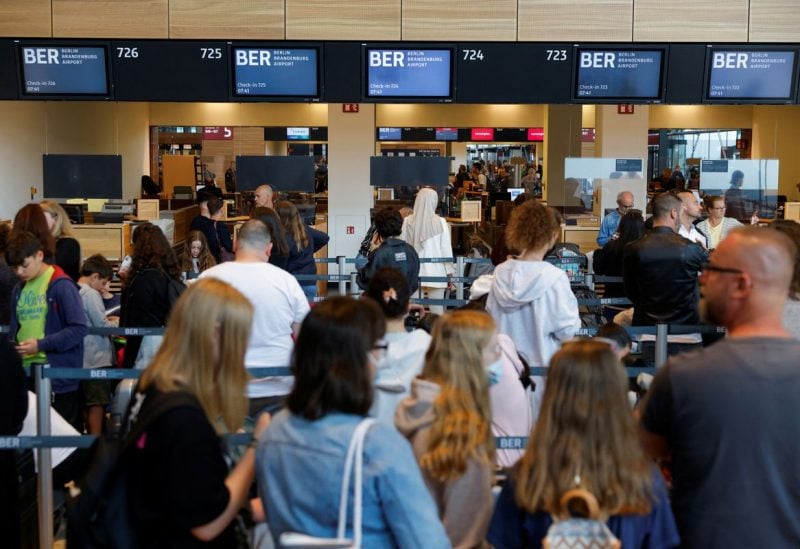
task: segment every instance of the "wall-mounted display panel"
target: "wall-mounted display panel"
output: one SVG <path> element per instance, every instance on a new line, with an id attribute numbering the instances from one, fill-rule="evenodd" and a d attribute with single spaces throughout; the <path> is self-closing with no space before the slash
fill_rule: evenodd
<path id="1" fill-rule="evenodd" d="M 229 100 L 227 46 L 226 42 L 202 41 L 113 41 L 111 51 L 116 100 L 147 101 L 192 101 L 225 102 Z"/>
<path id="2" fill-rule="evenodd" d="M 260 101 L 271 100 L 297 100 L 318 101 L 321 96 L 321 55 L 319 46 L 311 45 L 264 44 L 251 46 L 231 45 L 232 87 L 232 100 L 256 100 Z"/>
<path id="3" fill-rule="evenodd" d="M 26 98 L 57 99 L 108 99 L 112 97 L 109 74 L 108 43 L 64 42 L 55 43 L 35 42 L 21 42 L 18 46 L 18 60 L 20 68 L 20 94 Z"/>
<path id="4" fill-rule="evenodd" d="M 365 45 L 364 50 L 364 101 L 372 101 L 451 102 L 453 98 L 453 64 L 454 48 L 438 46 L 434 47 L 421 46 L 410 48 L 408 43 L 398 47 Z"/>
<path id="5" fill-rule="evenodd" d="M 796 92 L 798 49 L 793 47 L 776 47 L 708 46 L 707 51 L 704 101 L 708 103 L 794 103 Z"/>
<path id="6" fill-rule="evenodd" d="M 618 47 L 575 46 L 574 55 L 575 61 L 573 99 L 579 102 L 606 103 L 658 103 L 664 101 L 664 70 L 667 53 L 666 47 L 648 47 L 634 48 L 622 46 Z"/>
<path id="7" fill-rule="evenodd" d="M 43 198 L 71 198 L 103 198 L 122 199 L 122 155 L 63 155 L 47 154 L 43 157 Z"/>

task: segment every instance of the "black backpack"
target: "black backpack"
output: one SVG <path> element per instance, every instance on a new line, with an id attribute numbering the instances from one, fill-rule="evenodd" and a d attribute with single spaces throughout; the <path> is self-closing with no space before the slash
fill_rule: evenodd
<path id="1" fill-rule="evenodd" d="M 188 406 L 198 408 L 199 404 L 195 397 L 186 392 L 154 393 L 146 394 L 144 400 L 152 400 L 142 414 L 135 413 L 141 408 L 141 395 L 137 395 L 138 401 L 127 414 L 136 420 L 129 429 L 123 427 L 122 432 L 103 435 L 96 440 L 90 449 L 90 464 L 85 477 L 78 490 L 74 489 L 70 492 L 80 492 L 69 496 L 67 511 L 67 546 L 71 549 L 98 549 L 102 548 L 133 549 L 139 546 L 135 529 L 131 522 L 129 511 L 127 471 L 130 450 L 138 439 L 156 419 L 169 410 Z M 131 424 L 127 421 L 122 424 L 126 426 Z"/>

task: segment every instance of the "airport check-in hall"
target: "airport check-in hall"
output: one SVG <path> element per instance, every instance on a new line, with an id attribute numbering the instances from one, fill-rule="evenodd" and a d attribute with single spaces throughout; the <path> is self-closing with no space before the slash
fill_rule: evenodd
<path id="1" fill-rule="evenodd" d="M 221 186 L 227 172 L 235 171 L 235 188 L 223 190 L 246 193 L 268 180 L 278 191 L 309 194 L 328 189 L 326 220 L 333 235 L 329 253 L 351 255 L 378 199 L 409 200 L 420 183 L 445 188 L 461 166 L 478 162 L 511 166 L 501 195 L 484 200 L 481 210 L 482 227 L 496 219 L 495 202 L 511 188 L 516 195 L 529 164 L 540 170 L 541 196 L 570 217 L 582 217 L 581 243 L 592 242 L 591 228 L 614 203 L 621 173 L 636 174 L 637 207 L 664 171 L 679 166 L 688 175 L 707 171 L 696 191 L 723 192 L 726 177 L 738 170 L 746 173 L 745 186 L 757 195 L 752 209 L 768 220 L 796 191 L 789 175 L 795 160 L 765 123 L 785 124 L 784 113 L 796 116 L 798 47 L 790 44 L 541 43 L 353 42 L 284 41 L 9 39 L 0 41 L 0 99 L 36 103 L 46 118 L 77 116 L 90 125 L 94 118 L 115 118 L 114 127 L 96 133 L 101 148 L 45 138 L 43 173 L 35 165 L 30 191 L 42 198 L 89 199 L 126 201 L 139 197 L 139 177 L 149 174 L 173 199 L 175 187 L 197 189 L 210 172 Z M 395 177 L 370 170 L 382 162 L 371 157 L 411 159 Z M 591 159 L 633 160 L 626 170 L 593 168 Z M 121 135 L 123 120 L 147 125 L 147 135 Z M 21 187 L 10 192 L 18 200 L 2 213 L 8 218 L 30 193 Z M 459 217 L 459 204 L 441 195 L 449 217 Z M 241 196 L 228 211 L 232 218 L 243 213 Z M 362 157 L 363 168 L 353 169 L 352 155 Z M 431 173 L 429 156 L 443 159 Z"/>
<path id="2" fill-rule="evenodd" d="M 794 1 L 624 0 L 349 1 L 11 0 L 0 6 L 0 256 L 0 285 L 12 280 L 0 303 L 1 373 L 28 373 L 0 383 L 9 393 L 0 442 L 1 534 L 18 547 L 84 547 L 106 534 L 145 546 L 296 547 L 498 547 L 556 546 L 580 525 L 582 540 L 623 547 L 787 547 L 800 545 L 797 476 L 791 464 L 800 450 L 797 414 L 800 293 L 795 242 L 800 238 L 800 156 L 796 153 L 800 122 L 800 19 Z M 129 519 L 108 529 L 109 512 L 91 499 L 99 465 L 83 452 L 116 451 L 111 432 L 123 434 L 120 486 Z"/>

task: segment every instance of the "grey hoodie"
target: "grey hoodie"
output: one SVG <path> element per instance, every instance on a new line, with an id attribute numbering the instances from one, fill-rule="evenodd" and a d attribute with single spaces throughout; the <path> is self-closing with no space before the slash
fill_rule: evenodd
<path id="1" fill-rule="evenodd" d="M 492 471 L 490 466 L 470 460 L 465 473 L 459 478 L 446 482 L 440 482 L 430 477 L 424 469 L 422 472 L 424 480 L 436 503 L 447 534 L 454 548 L 464 548 L 483 547 L 493 509 L 493 499 L 491 493 Z M 399 431 L 411 441 L 415 456 L 418 461 L 427 448 L 429 432 L 435 418 L 433 404 L 440 391 L 440 385 L 417 378 L 412 381 L 411 395 L 400 403 L 395 414 L 395 424 Z"/>
<path id="2" fill-rule="evenodd" d="M 571 289 L 566 273 L 544 261 L 530 261 L 510 259 L 496 267 L 487 303 L 487 310 L 493 317 L 497 325 L 498 332 L 508 335 L 531 367 L 545 367 L 562 342 L 572 338 L 580 327 L 577 301 Z"/>

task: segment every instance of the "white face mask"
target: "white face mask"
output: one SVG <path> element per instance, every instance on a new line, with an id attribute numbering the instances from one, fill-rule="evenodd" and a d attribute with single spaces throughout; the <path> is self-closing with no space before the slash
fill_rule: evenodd
<path id="1" fill-rule="evenodd" d="M 486 366 L 486 371 L 489 378 L 490 386 L 497 384 L 502 376 L 503 368 L 502 357 Z"/>

